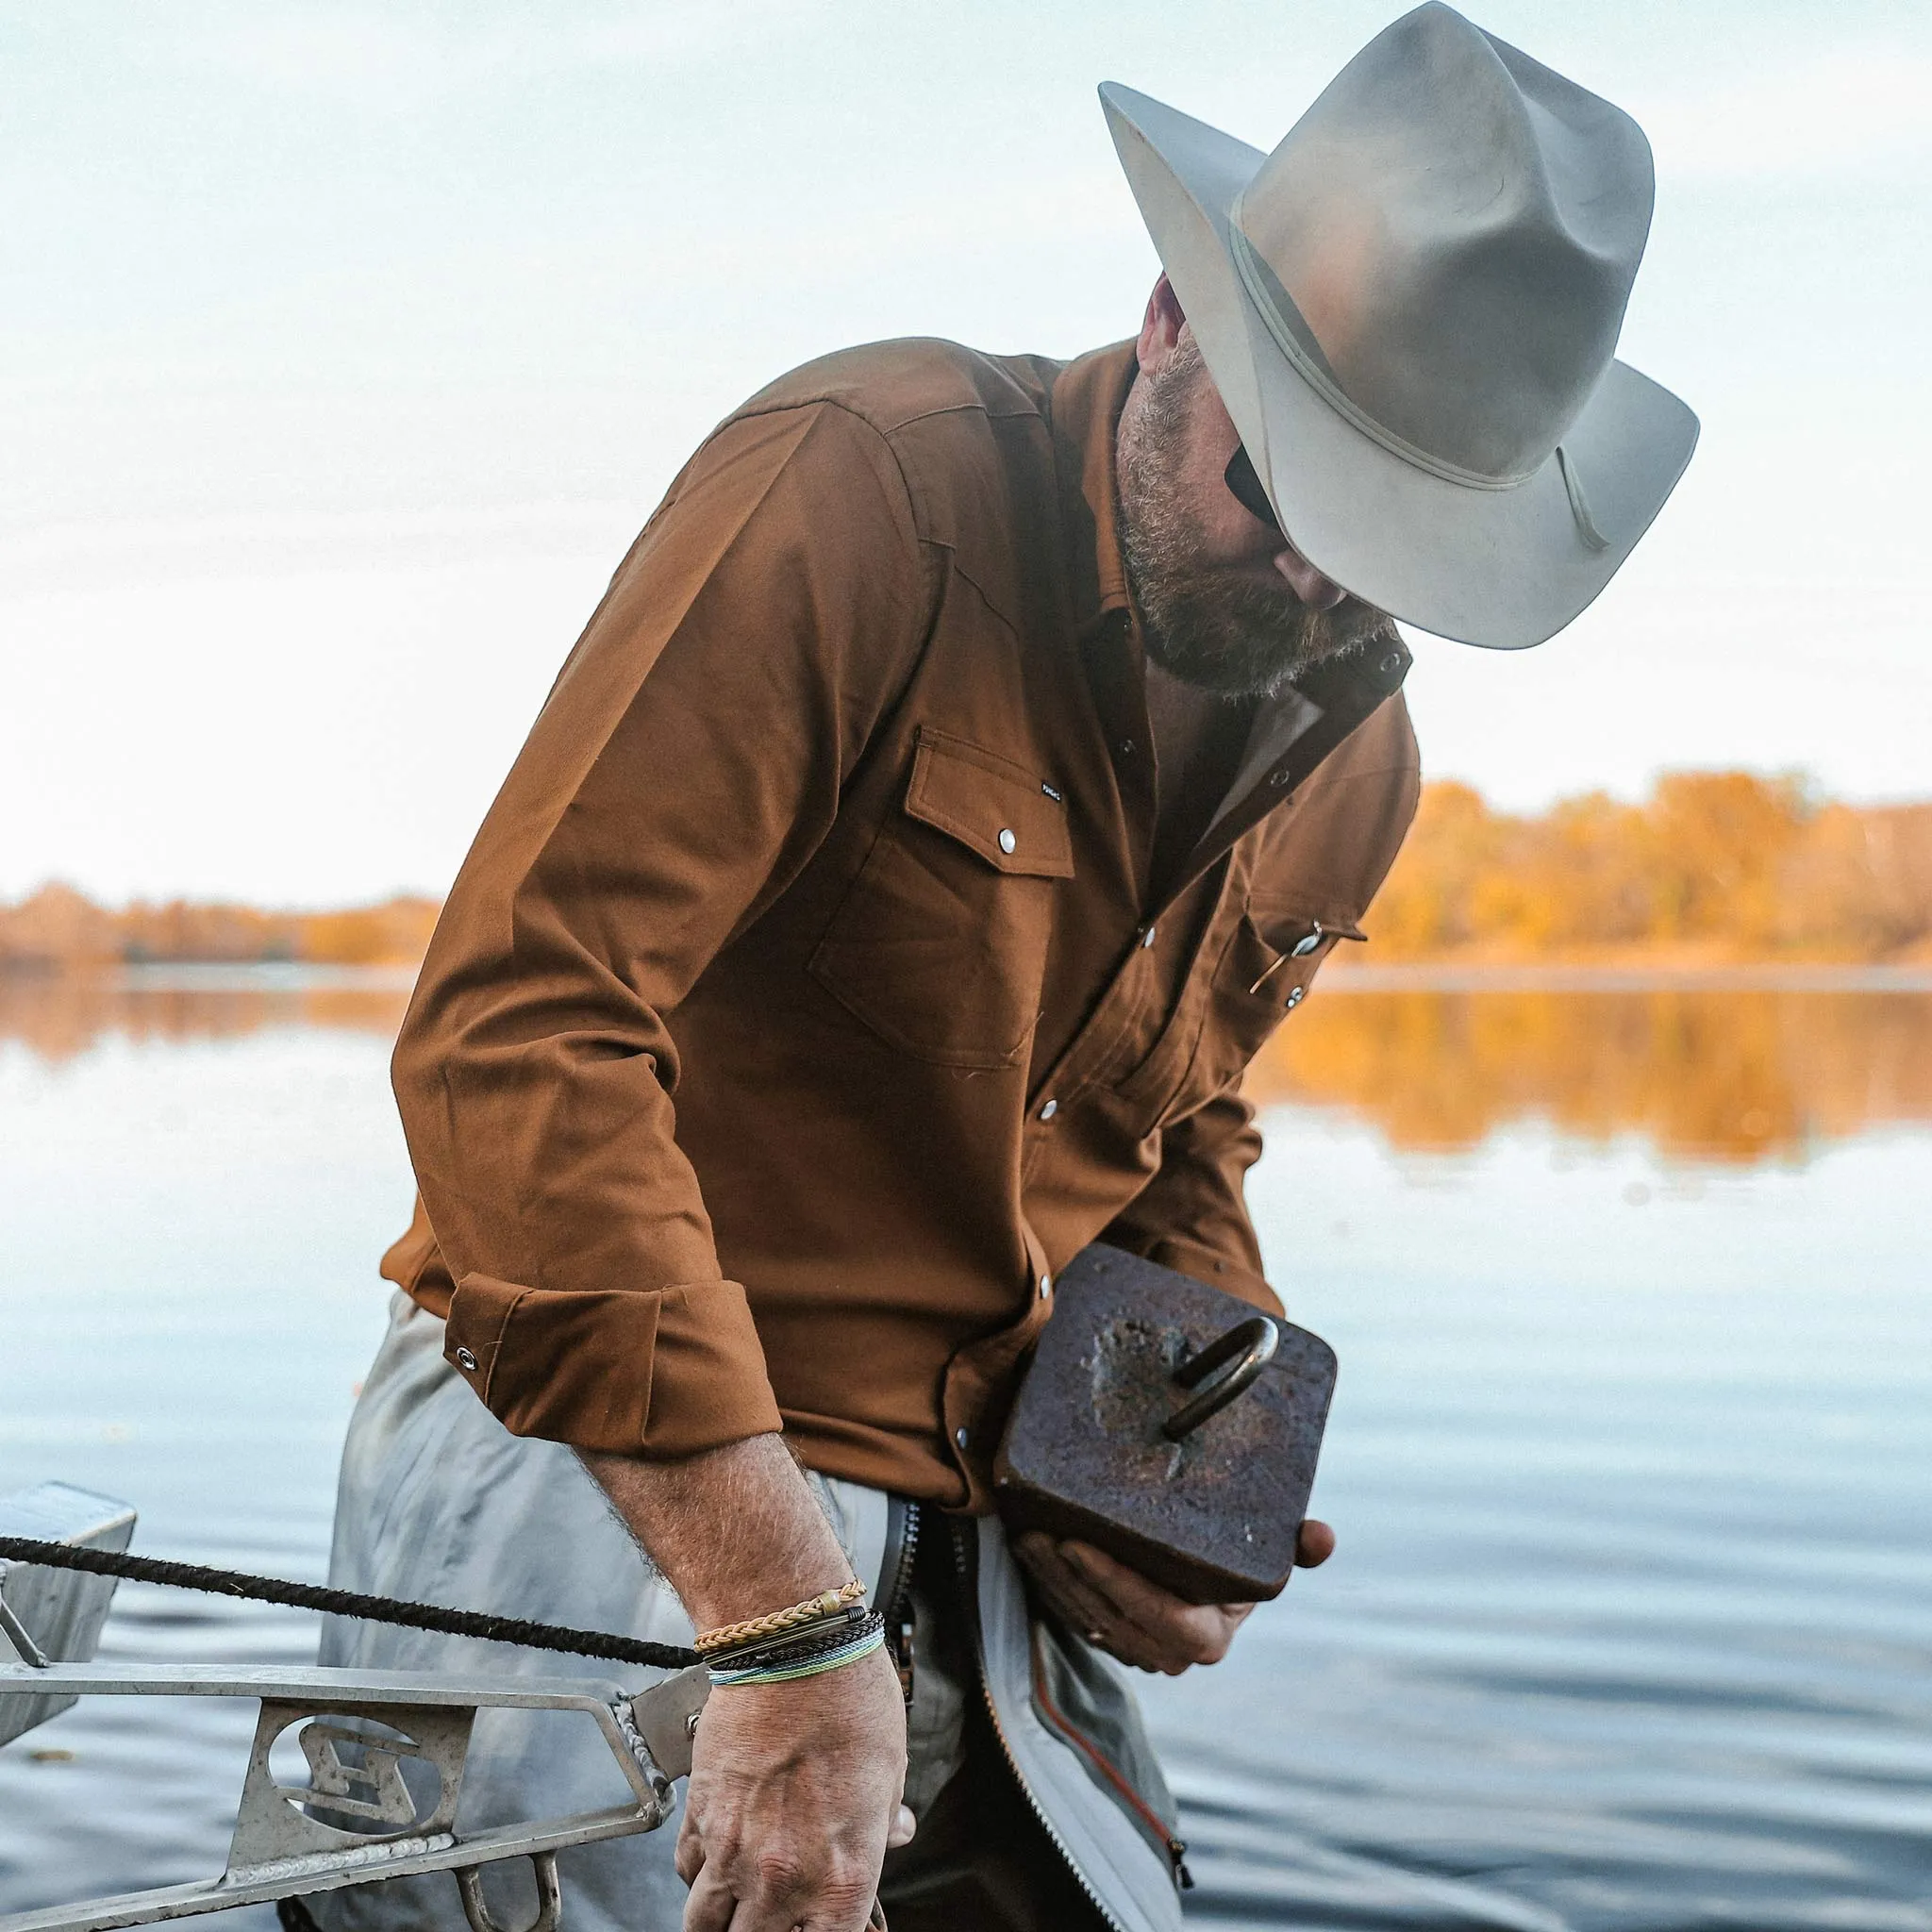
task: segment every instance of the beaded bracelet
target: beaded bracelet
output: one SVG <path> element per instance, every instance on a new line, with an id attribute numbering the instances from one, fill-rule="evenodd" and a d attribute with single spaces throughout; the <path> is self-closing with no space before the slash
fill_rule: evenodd
<path id="1" fill-rule="evenodd" d="M 828 1591 L 782 1610 L 714 1628 L 696 1635 L 692 1646 L 703 1656 L 740 1645 L 751 1640 L 774 1637 L 791 1630 L 826 1622 L 864 1597 L 864 1585 L 856 1579 L 834 1591 Z"/>
<path id="2" fill-rule="evenodd" d="M 815 1654 L 789 1662 L 776 1659 L 763 1665 L 736 1669 L 711 1669 L 709 1675 L 713 1689 L 739 1688 L 792 1681 L 832 1671 L 854 1662 L 883 1647 L 886 1623 L 880 1613 L 873 1612 L 859 1627 L 858 1633 Z"/>

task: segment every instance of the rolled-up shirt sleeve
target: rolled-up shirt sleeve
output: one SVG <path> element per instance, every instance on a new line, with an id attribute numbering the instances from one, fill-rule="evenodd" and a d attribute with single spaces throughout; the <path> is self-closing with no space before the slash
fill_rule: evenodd
<path id="1" fill-rule="evenodd" d="M 664 1021 L 716 955 L 794 878 L 833 821 L 842 782 L 911 669 L 926 626 L 924 567 L 904 482 L 884 439 L 843 407 L 824 403 L 733 419 L 700 450 L 632 550 L 564 668 L 464 862 L 432 941 L 393 1058 L 394 1086 L 425 1215 L 450 1279 L 445 1355 L 509 1430 L 595 1449 L 675 1458 L 781 1426 L 743 1288 L 723 1276 L 697 1176 L 675 1141 L 676 1051 Z"/>

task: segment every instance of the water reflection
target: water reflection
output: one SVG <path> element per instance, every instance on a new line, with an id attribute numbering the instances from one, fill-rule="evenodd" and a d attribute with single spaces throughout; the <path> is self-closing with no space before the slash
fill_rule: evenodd
<path id="1" fill-rule="evenodd" d="M 1277 1037 L 1252 1070 L 1248 1091 L 1257 1101 L 1338 1108 L 1372 1123 L 1396 1148 L 1439 1151 L 1475 1148 L 1500 1126 L 1531 1118 L 1569 1137 L 1598 1143 L 1636 1132 L 1667 1158 L 1740 1164 L 1792 1160 L 1874 1127 L 1932 1121 L 1932 991 L 1872 990 L 1854 975 L 1817 978 L 1801 988 L 1721 984 L 1576 989 L 1458 983 L 1357 990 L 1360 980 L 1337 974 Z M 392 1036 L 408 1002 L 408 974 L 251 967 L 0 976 L 0 1041 L 18 1041 L 44 1061 L 69 1061 L 113 1036 L 147 1045 L 228 1039 L 292 1025 Z"/>
<path id="2" fill-rule="evenodd" d="M 122 1037 L 140 1044 L 170 1044 L 243 1037 L 273 1028 L 302 1025 L 392 1035 L 402 1020 L 412 975 L 405 972 L 248 967 L 177 967 L 101 972 L 0 973 L 0 1042 L 20 1041 L 41 1059 L 58 1063 L 85 1055 L 109 1037 Z"/>
<path id="3" fill-rule="evenodd" d="M 1247 1192 L 1272 1277 L 1343 1359 L 1317 1504 L 1342 1530 L 1339 1557 L 1252 1618 L 1226 1665 L 1142 1688 L 1181 1801 L 1199 1924 L 1515 1932 L 1932 1932 L 1932 1319 L 1921 1235 L 1932 1134 L 1874 1130 L 1932 1116 L 1932 996 L 1702 987 L 1614 991 L 1351 986 L 1337 974 L 1287 1027 L 1255 1084 L 1275 1105 Z M 383 1320 L 375 1259 L 407 1211 L 408 1164 L 383 1065 L 401 985 L 279 969 L 0 984 L 0 1493 L 54 1476 L 137 1502 L 143 1550 L 275 1574 L 322 1577 L 341 1431 Z M 0 1755 L 0 1913 L 220 1869 L 253 1714 L 232 1700 L 158 1700 L 135 1716 L 100 1698 Z M 313 1656 L 313 1624 L 292 1613 L 125 1585 L 103 1657 L 294 1664 Z M 1650 1146 L 1734 1167 L 1651 1188 Z M 1390 1158 L 1390 1145 L 1470 1147 L 1449 1162 Z M 265 1911 L 224 1923 L 234 1932 L 276 1932 Z"/>
<path id="4" fill-rule="evenodd" d="M 1541 1119 L 1567 1136 L 1600 1143 L 1624 1133 L 1642 1134 L 1664 1158 L 1739 1164 L 1802 1160 L 1816 1147 L 1885 1125 L 1932 1121 L 1932 994 L 1671 986 L 1622 991 L 1408 989 L 1357 991 L 1339 974 L 1275 1038 L 1250 1075 L 1249 1093 L 1257 1100 L 1344 1108 L 1374 1123 L 1392 1145 L 1414 1150 L 1471 1149 L 1512 1121 Z"/>

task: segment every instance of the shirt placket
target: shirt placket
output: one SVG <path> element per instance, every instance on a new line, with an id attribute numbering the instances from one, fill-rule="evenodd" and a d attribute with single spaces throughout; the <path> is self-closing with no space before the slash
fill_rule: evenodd
<path id="1" fill-rule="evenodd" d="M 1157 765 L 1140 653 L 1132 648 L 1130 614 L 1114 609 L 1088 648 L 1095 655 L 1089 684 L 1113 781 L 1124 870 L 1132 878 L 1141 906 L 1138 919 L 1125 936 L 1102 992 L 1081 1027 L 1038 1082 L 1029 1100 L 1025 1169 L 1030 1178 L 1049 1154 L 1055 1123 L 1080 1095 L 1124 1074 L 1151 1049 L 1186 988 L 1194 961 L 1176 958 L 1177 951 L 1195 951 L 1214 924 L 1198 903 L 1203 894 L 1199 869 L 1156 903 L 1148 897 L 1157 807 Z"/>
<path id="2" fill-rule="evenodd" d="M 1411 659 L 1405 646 L 1392 640 L 1370 660 L 1332 679 L 1312 681 L 1319 695 L 1279 708 L 1267 718 L 1242 767 L 1241 781 L 1158 904 L 1146 898 L 1147 864 L 1152 851 L 1156 773 L 1143 686 L 1138 677 L 1107 679 L 1096 688 L 1096 706 L 1108 735 L 1125 839 L 1131 841 L 1142 896 L 1143 915 L 1086 1022 L 1041 1079 L 1029 1099 L 1024 1173 L 1031 1181 L 1048 1157 L 1054 1124 L 1083 1093 L 1124 1077 L 1152 1050 L 1199 968 L 1199 955 L 1218 926 L 1214 913 L 1226 888 L 1226 860 L 1241 838 L 1291 800 L 1296 790 L 1372 711 L 1400 688 Z M 1127 614 L 1114 613 L 1121 646 L 1126 643 Z M 1176 948 L 1191 953 L 1185 965 L 1174 958 Z M 1198 903 L 1211 892 L 1213 907 Z"/>

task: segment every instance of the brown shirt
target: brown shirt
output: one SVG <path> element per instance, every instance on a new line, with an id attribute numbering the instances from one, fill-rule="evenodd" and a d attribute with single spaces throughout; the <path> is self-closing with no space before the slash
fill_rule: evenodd
<path id="1" fill-rule="evenodd" d="M 917 341 L 859 349 L 805 367 L 753 399 L 700 448 L 634 546 L 558 679 L 451 891 L 395 1053 L 394 1080 L 422 1199 L 384 1272 L 447 1322 L 447 1355 L 510 1430 L 589 1447 L 676 1457 L 780 1425 L 814 1467 L 955 1506 L 987 1507 L 989 1458 L 1018 1367 L 1052 1308 L 1053 1271 L 1101 1237 L 1272 1307 L 1241 1184 L 1260 1145 L 1239 1091 L 1243 1068 L 1367 906 L 1409 824 L 1419 784 L 1398 648 L 1257 708 L 1232 788 L 1197 844 L 1149 895 L 1156 782 L 1139 644 L 1116 544 L 1113 428 L 1135 367 L 1127 345 L 1062 365 Z"/>

